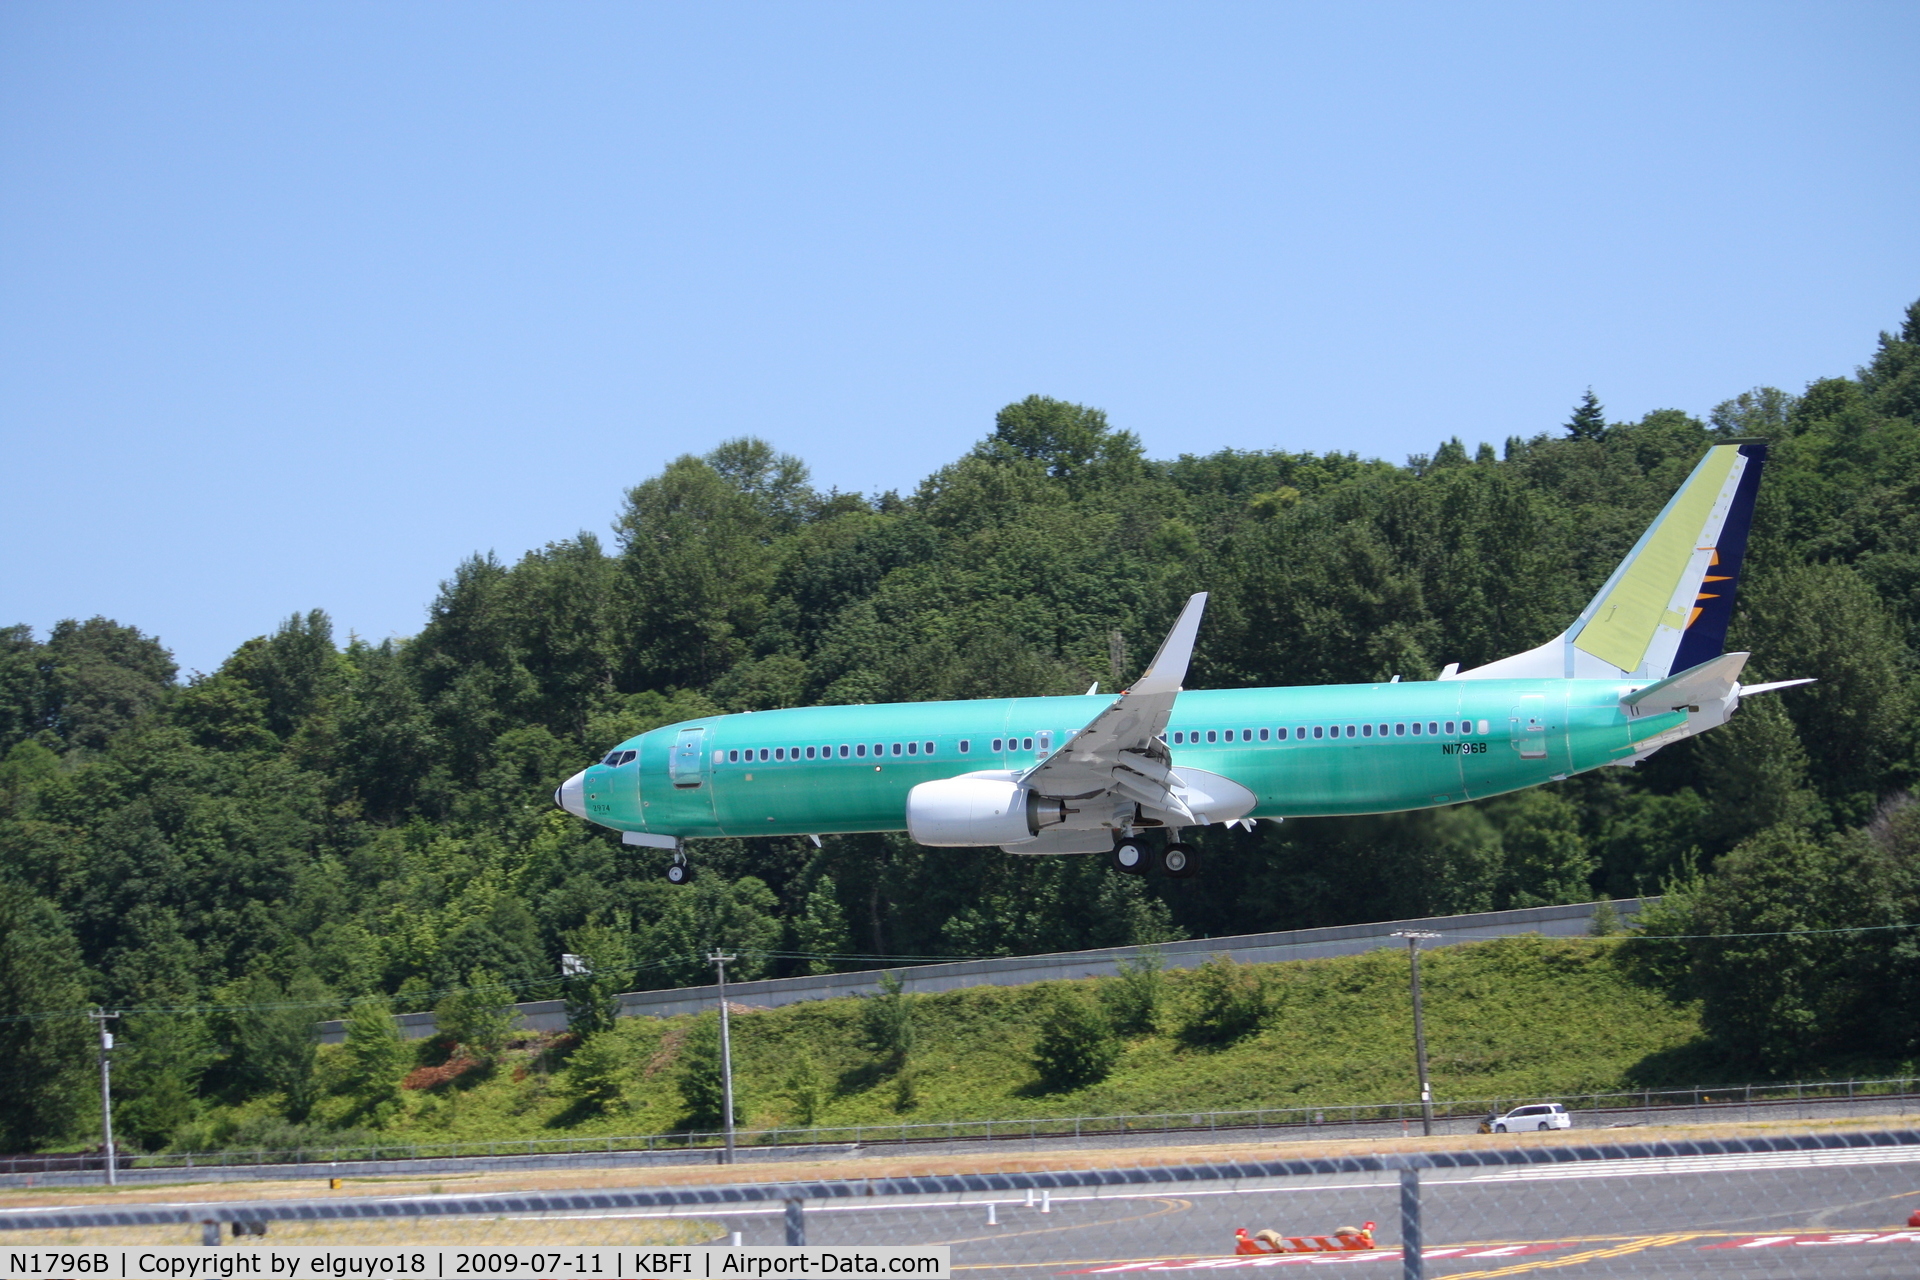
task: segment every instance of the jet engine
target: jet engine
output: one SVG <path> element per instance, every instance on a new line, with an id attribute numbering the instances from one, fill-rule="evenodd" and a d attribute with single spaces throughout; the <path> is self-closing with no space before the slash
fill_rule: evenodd
<path id="1" fill-rule="evenodd" d="M 1035 794 L 1031 789 L 1005 779 L 965 776 L 921 783 L 910 790 L 906 806 L 907 825 L 913 840 L 923 845 L 939 847 L 965 847 L 999 845 L 1030 840 L 1045 827 L 1065 822 L 1068 812 L 1064 801 Z"/>

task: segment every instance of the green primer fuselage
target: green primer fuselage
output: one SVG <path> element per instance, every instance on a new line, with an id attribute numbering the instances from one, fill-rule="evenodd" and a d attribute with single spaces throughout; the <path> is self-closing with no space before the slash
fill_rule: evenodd
<path id="1" fill-rule="evenodd" d="M 1645 741 L 1686 723 L 1685 712 L 1629 717 L 1619 699 L 1638 684 L 1615 680 L 1517 679 L 1447 681 L 1182 692 L 1165 732 L 1175 766 L 1205 770 L 1232 779 L 1259 797 L 1251 818 L 1369 814 L 1427 808 L 1519 790 L 1628 757 Z M 798 708 L 718 716 L 658 728 L 620 744 L 638 757 L 620 766 L 592 765 L 581 780 L 589 820 L 615 829 L 681 837 L 825 834 L 904 830 L 907 793 L 918 783 L 983 770 L 1025 770 L 1061 746 L 1114 700 L 1108 695 Z"/>

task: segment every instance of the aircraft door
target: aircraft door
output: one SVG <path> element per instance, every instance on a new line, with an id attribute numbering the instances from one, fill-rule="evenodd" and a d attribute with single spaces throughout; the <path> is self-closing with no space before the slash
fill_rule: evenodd
<path id="1" fill-rule="evenodd" d="M 1510 711 L 1510 740 L 1522 759 L 1544 759 L 1547 754 L 1546 700 L 1544 695 L 1522 695 L 1519 704 Z"/>
<path id="2" fill-rule="evenodd" d="M 670 754 L 668 764 L 669 779 L 675 788 L 692 789 L 701 787 L 707 778 L 707 763 L 705 747 L 707 732 L 706 728 L 689 728 L 680 731 Z"/>

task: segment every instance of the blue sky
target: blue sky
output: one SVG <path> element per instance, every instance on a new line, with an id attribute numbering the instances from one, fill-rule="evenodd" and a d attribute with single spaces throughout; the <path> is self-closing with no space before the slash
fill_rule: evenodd
<path id="1" fill-rule="evenodd" d="M 29 1 L 0 6 L 0 624 L 105 614 L 157 634 L 199 670 L 295 610 L 326 607 L 343 635 L 409 635 L 460 557 L 491 548 L 504 557 L 612 521 L 623 491 L 676 455 L 752 432 L 808 460 L 821 487 L 906 490 L 984 435 L 998 406 L 1036 391 L 1102 407 L 1160 457 L 1225 448 L 1349 449 L 1397 460 L 1457 433 L 1469 444 L 1555 429 L 1589 384 L 1617 419 L 1850 371 L 1920 292 L 1919 7 L 1906 3 L 1542 4 L 102 4 Z"/>

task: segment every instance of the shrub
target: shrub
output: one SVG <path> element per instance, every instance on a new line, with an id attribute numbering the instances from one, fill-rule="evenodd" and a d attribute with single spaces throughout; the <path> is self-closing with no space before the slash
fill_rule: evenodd
<path id="1" fill-rule="evenodd" d="M 502 983 L 498 975 L 485 969 L 474 969 L 468 974 L 467 986 L 446 995 L 435 1009 L 436 1029 L 439 1037 L 463 1047 L 470 1056 L 490 1065 L 505 1047 L 520 1015 L 512 1006 L 513 992 Z"/>
<path id="2" fill-rule="evenodd" d="M 1052 1092 L 1064 1092 L 1097 1083 L 1108 1076 L 1119 1059 L 1121 1047 L 1110 1021 L 1095 1003 L 1079 992 L 1060 991 L 1052 997 L 1032 1059 L 1043 1087 Z"/>
<path id="3" fill-rule="evenodd" d="M 627 1047 L 612 1032 L 603 1032 L 587 1038 L 569 1059 L 565 1083 L 566 1091 L 587 1113 L 612 1114 L 628 1109 L 626 1089 L 631 1076 Z"/>
<path id="4" fill-rule="evenodd" d="M 1217 954 L 1197 969 L 1189 980 L 1189 1011 L 1181 1029 L 1181 1038 L 1192 1045 L 1227 1045 L 1259 1029 L 1269 1010 L 1269 995 L 1263 978 L 1254 967 L 1237 963 L 1230 957 Z"/>
<path id="5" fill-rule="evenodd" d="M 1121 1035 L 1144 1035 L 1158 1031 L 1166 988 L 1163 959 L 1158 951 L 1149 949 L 1119 962 L 1118 977 L 1102 985 L 1102 1000 L 1115 1032 Z"/>
<path id="6" fill-rule="evenodd" d="M 904 993 L 901 981 L 892 973 L 882 973 L 879 979 L 880 992 L 863 998 L 862 1013 L 862 1029 L 865 1046 L 879 1056 L 883 1069 L 897 1073 L 906 1066 L 914 1045 L 913 997 Z"/>

